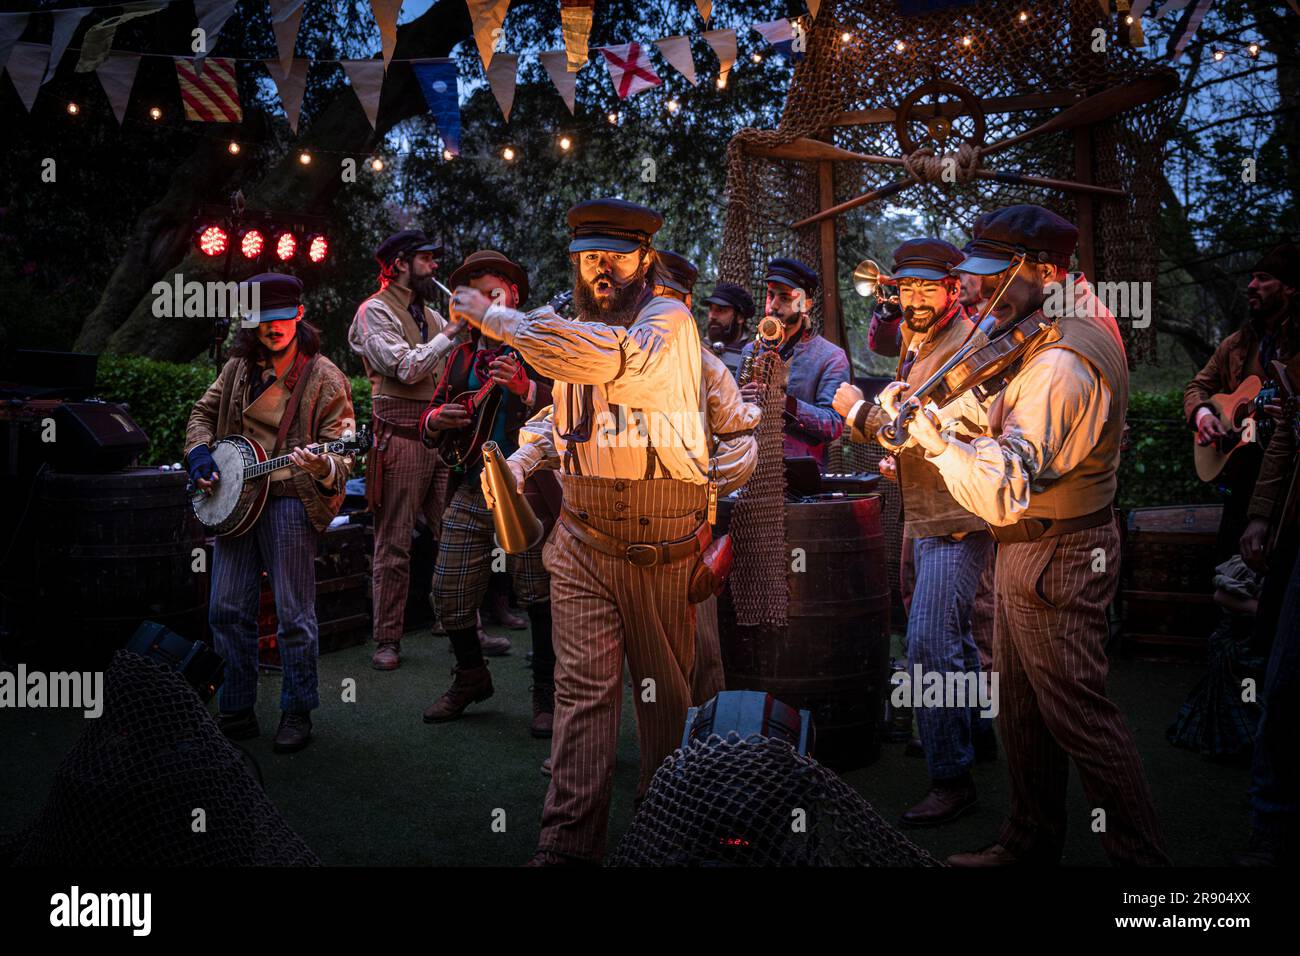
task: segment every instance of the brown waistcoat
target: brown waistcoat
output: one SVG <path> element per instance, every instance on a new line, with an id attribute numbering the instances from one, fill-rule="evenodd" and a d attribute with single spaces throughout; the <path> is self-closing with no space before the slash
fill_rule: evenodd
<path id="1" fill-rule="evenodd" d="M 386 396 L 414 400 L 426 403 L 431 399 L 437 386 L 437 369 L 426 377 L 409 384 L 375 370 L 363 356 L 363 364 L 372 387 L 372 395 Z M 413 348 L 422 344 L 419 329 L 409 311 L 410 292 L 391 283 L 366 301 L 378 303 L 398 320 L 407 344 Z M 425 311 L 429 339 L 437 333 L 440 323 L 436 312 L 426 304 Z"/>

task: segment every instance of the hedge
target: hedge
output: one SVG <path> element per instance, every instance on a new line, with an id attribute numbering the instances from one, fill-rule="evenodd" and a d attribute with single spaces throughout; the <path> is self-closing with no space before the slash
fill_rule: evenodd
<path id="1" fill-rule="evenodd" d="M 1218 492 L 1195 477 L 1192 454 L 1192 434 L 1183 421 L 1181 391 L 1171 390 L 1157 393 L 1136 392 L 1130 396 L 1129 416 L 1131 447 L 1123 456 L 1119 479 L 1119 503 L 1123 508 L 1218 501 Z M 133 356 L 100 355 L 97 385 L 102 399 L 128 405 L 135 420 L 150 437 L 150 446 L 142 461 L 151 465 L 179 461 L 183 451 L 184 430 L 190 409 L 215 377 L 216 369 L 209 363 L 200 361 L 188 364 L 167 363 Z M 370 384 L 366 377 L 352 377 L 351 383 L 358 422 L 371 420 Z"/>

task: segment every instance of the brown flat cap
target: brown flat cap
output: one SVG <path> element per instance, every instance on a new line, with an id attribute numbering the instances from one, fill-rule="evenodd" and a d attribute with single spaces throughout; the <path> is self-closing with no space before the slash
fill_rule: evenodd
<path id="1" fill-rule="evenodd" d="M 519 297 L 518 305 L 522 306 L 528 298 L 529 290 L 528 278 L 525 269 L 495 250 L 478 250 L 469 255 L 450 275 L 449 284 L 453 289 L 458 286 L 467 284 L 469 275 L 485 271 L 499 275 L 518 287 Z"/>

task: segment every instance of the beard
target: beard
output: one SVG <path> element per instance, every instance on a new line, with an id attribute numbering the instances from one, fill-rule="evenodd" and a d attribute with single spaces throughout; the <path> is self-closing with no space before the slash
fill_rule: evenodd
<path id="1" fill-rule="evenodd" d="M 614 276 L 606 272 L 597 274 L 590 284 L 583 279 L 578 266 L 574 266 L 574 302 L 579 316 L 585 321 L 596 321 L 612 325 L 628 326 L 635 320 L 638 303 L 645 289 L 647 270 L 644 262 L 634 275 L 621 285 Z M 606 296 L 597 296 L 594 290 L 595 283 L 603 279 L 614 289 Z"/>
<path id="2" fill-rule="evenodd" d="M 433 299 L 439 291 L 433 280 L 432 276 L 427 276 L 417 277 L 412 275 L 410 279 L 410 285 L 414 294 L 423 301 L 427 302 Z"/>
<path id="3" fill-rule="evenodd" d="M 707 336 L 710 342 L 722 341 L 725 345 L 731 343 L 740 337 L 740 322 L 733 322 L 729 327 L 713 322 L 709 322 L 707 328 Z"/>
<path id="4" fill-rule="evenodd" d="M 910 307 L 904 308 L 904 320 L 908 328 L 914 332 L 923 333 L 929 330 L 936 322 L 939 317 L 933 308 L 928 306 L 916 307 Z"/>

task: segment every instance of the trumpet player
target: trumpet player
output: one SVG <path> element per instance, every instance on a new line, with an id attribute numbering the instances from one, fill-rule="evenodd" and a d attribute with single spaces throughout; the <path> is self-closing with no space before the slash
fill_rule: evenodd
<path id="1" fill-rule="evenodd" d="M 906 514 L 905 535 L 910 540 L 915 566 L 915 582 L 908 620 L 907 641 L 909 672 L 979 674 L 980 657 L 972 629 L 972 612 L 983 573 L 992 558 L 994 543 L 982 520 L 964 509 L 949 493 L 941 476 L 922 460 L 923 450 L 912 444 L 893 460 Z M 948 274 L 963 258 L 957 247 L 937 238 L 918 238 L 903 243 L 894 251 L 893 272 L 908 333 L 895 378 L 914 389 L 925 381 L 965 343 L 973 330 L 959 299 L 959 281 Z M 976 739 L 993 733 L 989 717 L 980 717 L 974 701 L 969 707 L 918 707 L 917 726 L 932 782 L 928 793 L 900 817 L 904 827 L 929 827 L 947 824 L 976 808 L 977 796 L 970 770 L 976 755 Z M 874 440 L 878 430 L 896 417 L 895 390 L 887 389 L 879 406 L 869 404 L 858 387 L 844 382 L 835 395 L 834 406 L 849 426 L 851 440 L 864 443 Z M 970 435 L 981 434 L 987 422 L 982 407 L 968 394 L 944 409 L 945 425 Z M 976 342 L 985 338 L 974 330 Z"/>
<path id="2" fill-rule="evenodd" d="M 818 286 L 817 274 L 803 263 L 791 258 L 776 258 L 769 262 L 766 272 L 767 293 L 764 312 L 781 323 L 780 356 L 789 366 L 784 413 L 785 430 L 784 453 L 786 457 L 811 456 L 824 468 L 827 448 L 843 431 L 843 417 L 834 411 L 833 401 L 837 388 L 850 380 L 849 360 L 843 350 L 812 331 L 809 318 L 812 297 Z M 764 406 L 764 383 L 750 381 L 741 388 L 741 397 L 746 402 Z M 743 352 L 745 359 L 753 356 L 756 346 L 752 341 Z"/>

